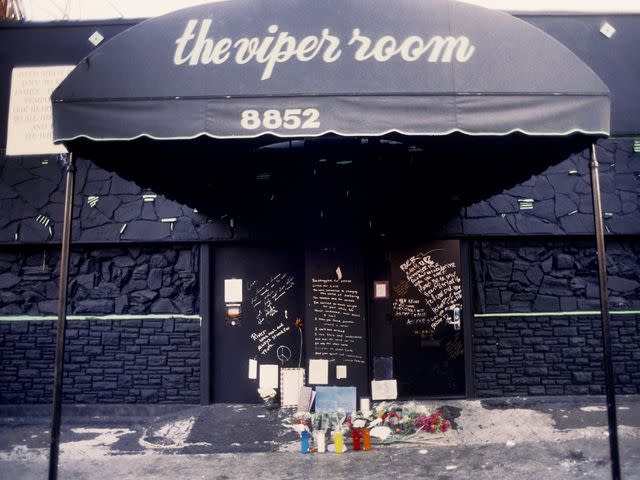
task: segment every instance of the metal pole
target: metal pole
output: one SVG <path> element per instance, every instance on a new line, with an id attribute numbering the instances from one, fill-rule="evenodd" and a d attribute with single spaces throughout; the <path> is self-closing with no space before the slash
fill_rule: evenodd
<path id="1" fill-rule="evenodd" d="M 596 155 L 596 147 L 594 142 L 591 146 L 591 160 L 590 164 L 591 176 L 591 183 L 597 252 L 600 303 L 601 309 L 602 332 L 606 393 L 608 423 L 612 479 L 617 480 L 621 478 L 618 443 L 617 418 L 615 395 L 615 382 L 612 358 L 609 321 L 610 317 L 608 297 L 604 230 L 599 175 L 599 166 Z"/>
<path id="2" fill-rule="evenodd" d="M 72 220 L 75 173 L 75 157 L 72 152 L 68 157 L 66 180 L 64 212 L 60 266 L 59 289 L 58 312 L 54 376 L 53 397 L 49 466 L 49 480 L 56 480 L 58 463 L 62 399 L 62 390 L 66 317 L 68 274 Z"/>

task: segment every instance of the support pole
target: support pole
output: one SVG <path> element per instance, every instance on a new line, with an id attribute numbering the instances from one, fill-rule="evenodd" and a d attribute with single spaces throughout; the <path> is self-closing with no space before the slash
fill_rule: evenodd
<path id="1" fill-rule="evenodd" d="M 599 174 L 599 165 L 596 155 L 596 147 L 594 142 L 591 146 L 591 159 L 590 163 L 594 221 L 596 238 L 600 302 L 602 326 L 602 334 L 605 376 L 607 409 L 612 480 L 621 480 L 618 442 L 617 417 L 615 395 L 615 381 L 613 369 L 609 322 L 610 318 L 608 296 L 604 231 Z"/>
<path id="2" fill-rule="evenodd" d="M 75 171 L 75 155 L 71 152 L 68 157 L 68 163 L 66 169 L 66 182 L 64 212 L 60 266 L 58 311 L 53 392 L 53 400 L 50 447 L 49 468 L 48 480 L 57 480 L 61 416 L 62 400 L 62 389 L 64 358 L 65 335 L 69 261 L 73 206 Z"/>

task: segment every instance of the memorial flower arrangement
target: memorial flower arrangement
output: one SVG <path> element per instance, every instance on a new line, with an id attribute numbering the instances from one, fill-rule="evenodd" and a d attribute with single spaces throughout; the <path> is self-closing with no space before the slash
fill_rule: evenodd
<path id="1" fill-rule="evenodd" d="M 413 402 L 403 405 L 385 402 L 373 406 L 369 412 L 356 411 L 346 415 L 343 411 L 333 412 L 297 413 L 285 420 L 284 425 L 293 429 L 300 435 L 302 431 L 315 432 L 322 432 L 341 431 L 347 439 L 354 430 L 368 430 L 372 439 L 376 439 L 374 444 L 381 445 L 396 443 L 420 443 L 420 437 L 431 434 L 442 434 L 452 429 L 452 422 L 446 418 L 440 410 L 430 411 L 425 406 Z M 327 439 L 332 438 L 327 434 Z"/>
<path id="2" fill-rule="evenodd" d="M 421 415 L 414 419 L 413 423 L 416 431 L 424 431 L 432 433 L 443 433 L 451 429 L 451 423 L 449 420 L 445 419 L 441 412 L 437 411 L 430 416 Z"/>

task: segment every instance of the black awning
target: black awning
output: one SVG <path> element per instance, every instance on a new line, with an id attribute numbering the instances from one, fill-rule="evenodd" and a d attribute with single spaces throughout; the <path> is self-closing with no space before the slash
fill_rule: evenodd
<path id="1" fill-rule="evenodd" d="M 184 140 L 207 136 L 215 139 L 312 137 L 330 134 L 345 136 L 380 136 L 391 133 L 416 136 L 445 135 L 455 132 L 480 136 L 508 135 L 515 132 L 538 136 L 562 136 L 572 134 L 609 135 L 609 90 L 596 74 L 568 49 L 540 30 L 510 15 L 450 0 L 416 1 L 363 0 L 277 1 L 236 0 L 186 9 L 136 25 L 103 45 L 82 61 L 52 94 L 55 141 L 71 147 L 80 138 L 87 155 L 87 142 L 122 142 L 143 138 L 158 140 Z"/>

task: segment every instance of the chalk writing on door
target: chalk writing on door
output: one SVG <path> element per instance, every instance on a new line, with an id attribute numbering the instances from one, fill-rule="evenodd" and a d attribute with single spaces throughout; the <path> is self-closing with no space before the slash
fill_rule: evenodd
<path id="1" fill-rule="evenodd" d="M 400 270 L 405 274 L 407 281 L 420 292 L 432 314 L 423 316 L 419 301 L 410 298 L 396 297 L 393 303 L 393 315 L 401 318 L 409 325 L 427 323 L 432 329 L 436 329 L 439 325 L 445 322 L 451 308 L 459 304 L 462 298 L 461 282 L 458 275 L 455 262 L 441 263 L 433 259 L 430 252 L 420 253 L 409 258 L 400 265 Z"/>
<path id="2" fill-rule="evenodd" d="M 361 334 L 363 320 L 363 316 L 360 305 L 360 295 L 357 287 L 352 284 L 352 280 L 342 277 L 341 279 L 329 278 L 312 279 L 312 297 L 314 317 L 314 337 L 313 352 L 314 356 L 333 359 L 337 358 L 344 362 L 365 364 L 365 358 L 360 347 L 365 337 Z"/>

